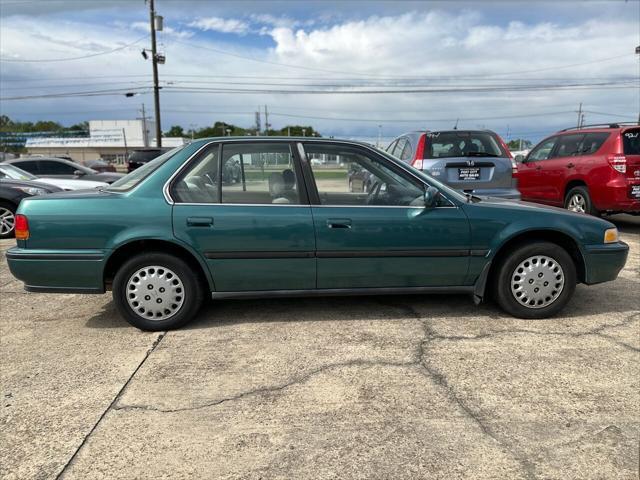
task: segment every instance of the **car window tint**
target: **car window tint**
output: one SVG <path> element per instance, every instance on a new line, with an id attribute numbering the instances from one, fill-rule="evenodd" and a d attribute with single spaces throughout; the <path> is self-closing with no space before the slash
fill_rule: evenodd
<path id="1" fill-rule="evenodd" d="M 629 155 L 640 155 L 640 129 L 631 129 L 624 132 L 623 137 L 623 142 L 624 154 Z"/>
<path id="2" fill-rule="evenodd" d="M 602 145 L 608 138 L 611 134 L 607 132 L 596 132 L 585 134 L 581 145 L 579 155 L 587 155 L 592 154 L 597 152 Z"/>
<path id="3" fill-rule="evenodd" d="M 222 168 L 222 202 L 233 204 L 267 204 L 296 205 L 301 204 L 300 185 L 289 143 L 270 143 L 231 143 L 223 145 L 221 162 Z"/>
<path id="4" fill-rule="evenodd" d="M 407 142 L 408 141 L 404 138 L 400 138 L 397 143 L 392 153 L 392 155 L 396 157 L 397 158 L 401 158 L 402 152 Z"/>
<path id="5" fill-rule="evenodd" d="M 305 144 L 304 148 L 307 155 L 331 155 L 337 159 L 336 163 L 329 168 L 312 164 L 311 167 L 319 196 L 321 205 L 355 205 L 417 206 L 424 205 L 423 198 L 423 186 L 412 179 L 399 173 L 382 160 L 363 149 L 349 146 L 333 145 Z"/>
<path id="6" fill-rule="evenodd" d="M 15 162 L 14 165 L 21 169 L 26 171 L 32 174 L 37 175 L 39 172 L 38 166 L 38 162 L 34 160 L 32 161 L 25 161 Z"/>
<path id="7" fill-rule="evenodd" d="M 574 134 L 572 135 L 564 135 L 560 136 L 557 145 L 555 153 L 553 153 L 553 156 L 558 158 L 565 157 L 574 156 L 578 155 L 581 149 L 582 141 L 584 137 L 584 134 Z"/>
<path id="8" fill-rule="evenodd" d="M 427 132 L 424 155 L 424 159 L 450 158 L 473 156 L 492 156 L 501 157 L 507 155 L 502 150 L 495 137 L 490 132 L 480 132 L 457 131 L 453 132 Z"/>
<path id="9" fill-rule="evenodd" d="M 399 140 L 394 140 L 394 141 L 389 144 L 389 145 L 385 150 L 386 152 L 391 153 L 392 153 L 398 141 Z"/>
<path id="10" fill-rule="evenodd" d="M 556 143 L 557 137 L 552 138 L 544 141 L 533 149 L 530 153 L 526 158 L 527 162 L 533 162 L 548 159 Z"/>
<path id="11" fill-rule="evenodd" d="M 409 161 L 412 157 L 412 148 L 411 143 L 407 140 L 406 139 L 405 145 L 400 155 L 400 159 L 404 161 Z"/>
<path id="12" fill-rule="evenodd" d="M 171 193 L 174 200 L 180 203 L 219 203 L 219 187 L 218 189 L 219 177 L 218 173 L 219 165 L 219 148 L 218 144 L 214 144 L 207 147 L 200 152 L 186 170 L 179 175 L 173 183 Z M 155 159 L 136 170 L 131 175 L 155 162 L 159 159 Z"/>
<path id="13" fill-rule="evenodd" d="M 60 162 L 48 160 L 40 160 L 39 163 L 39 175 L 74 175 L 76 168 L 72 165 L 67 164 L 63 162 Z"/>

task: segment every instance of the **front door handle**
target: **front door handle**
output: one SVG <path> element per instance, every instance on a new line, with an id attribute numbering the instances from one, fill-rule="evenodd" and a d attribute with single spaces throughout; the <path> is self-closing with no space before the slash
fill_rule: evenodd
<path id="1" fill-rule="evenodd" d="M 187 217 L 186 222 L 187 226 L 196 227 L 208 227 L 213 226 L 214 220 L 210 217 Z"/>
<path id="2" fill-rule="evenodd" d="M 536 166 L 536 170 L 541 170 L 542 168 L 542 166 Z"/>
<path id="3" fill-rule="evenodd" d="M 350 219 L 328 219 L 326 223 L 328 228 L 333 229 L 349 229 L 352 227 L 352 223 Z"/>
<path id="4" fill-rule="evenodd" d="M 568 163 L 570 164 L 567 164 L 567 168 L 573 168 L 576 166 L 572 163 Z"/>

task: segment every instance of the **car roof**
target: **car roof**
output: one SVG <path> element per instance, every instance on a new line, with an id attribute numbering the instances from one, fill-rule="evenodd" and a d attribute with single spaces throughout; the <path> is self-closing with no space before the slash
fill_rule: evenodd
<path id="1" fill-rule="evenodd" d="M 371 143 L 364 142 L 355 140 L 321 137 L 284 136 L 220 136 L 218 137 L 211 137 L 194 140 L 192 143 L 197 144 L 205 144 L 213 141 L 222 142 L 240 142 L 238 141 L 249 142 L 280 141 L 312 143 L 344 143 L 368 147 L 372 147 Z"/>
<path id="2" fill-rule="evenodd" d="M 594 132 L 609 132 L 617 130 L 625 130 L 631 128 L 636 128 L 640 127 L 640 123 L 634 123 L 620 123 L 602 124 L 584 125 L 580 127 L 571 127 L 560 130 L 555 134 L 573 134 L 579 132 L 585 131 Z"/>

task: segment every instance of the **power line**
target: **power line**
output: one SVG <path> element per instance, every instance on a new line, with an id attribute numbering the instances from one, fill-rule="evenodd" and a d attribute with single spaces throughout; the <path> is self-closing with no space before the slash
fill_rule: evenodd
<path id="1" fill-rule="evenodd" d="M 89 58 L 113 53 L 124 49 L 132 46 L 147 38 L 150 35 L 146 34 L 146 35 L 138 39 L 133 42 L 114 49 L 108 51 L 90 54 L 81 56 L 64 58 L 52 59 L 16 59 L 0 58 L 0 62 L 9 62 L 30 63 L 59 62 L 76 60 Z"/>

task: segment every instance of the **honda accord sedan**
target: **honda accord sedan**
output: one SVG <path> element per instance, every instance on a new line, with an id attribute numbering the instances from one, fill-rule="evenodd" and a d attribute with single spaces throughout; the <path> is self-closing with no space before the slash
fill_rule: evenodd
<path id="1" fill-rule="evenodd" d="M 164 154 L 109 186 L 95 191 L 66 192 L 23 199 L 16 216 L 17 246 L 6 253 L 11 272 L 32 292 L 102 293 L 112 289 L 115 305 L 126 320 L 145 331 L 177 328 L 194 318 L 205 297 L 216 299 L 256 297 L 414 293 L 466 293 L 478 303 L 492 297 L 507 313 L 520 318 L 544 318 L 556 314 L 569 302 L 577 283 L 592 284 L 614 280 L 625 264 L 629 247 L 618 239 L 617 229 L 607 221 L 562 210 L 510 200 L 464 195 L 388 154 L 364 143 L 316 138 L 226 137 L 199 140 Z M 349 189 L 349 173 L 353 164 L 368 172 L 375 183 L 365 192 Z M 225 182 L 222 176 L 228 161 L 240 164 L 240 182 Z M 336 167 L 315 164 L 309 158 L 334 158 Z"/>

